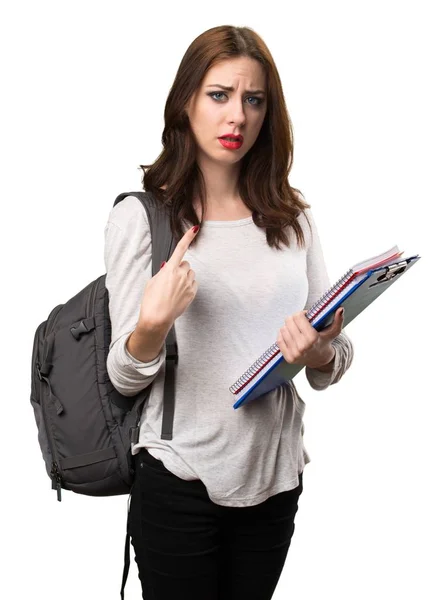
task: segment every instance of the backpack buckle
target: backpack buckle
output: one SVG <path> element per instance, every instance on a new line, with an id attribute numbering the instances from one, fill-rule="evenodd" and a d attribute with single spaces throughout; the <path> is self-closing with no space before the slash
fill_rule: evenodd
<path id="1" fill-rule="evenodd" d="M 79 323 L 77 327 L 71 327 L 70 330 L 72 334 L 76 340 L 80 340 L 80 337 L 85 334 L 92 330 L 95 327 L 94 318 L 90 318 L 90 319 L 83 320 Z"/>
<path id="2" fill-rule="evenodd" d="M 139 427 L 131 427 L 129 431 L 129 435 L 131 443 L 135 444 L 138 443 L 139 439 Z"/>
<path id="3" fill-rule="evenodd" d="M 174 364 L 177 365 L 178 363 L 178 346 L 176 342 L 172 343 L 167 343 L 166 346 L 166 360 L 173 360 L 174 358 Z"/>

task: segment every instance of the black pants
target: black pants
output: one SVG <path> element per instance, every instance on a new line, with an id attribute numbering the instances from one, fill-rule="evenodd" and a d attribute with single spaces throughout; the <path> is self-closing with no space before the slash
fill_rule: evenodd
<path id="1" fill-rule="evenodd" d="M 204 484 L 200 480 L 184 481 L 166 469 L 162 462 L 152 456 L 143 448 L 136 457 L 136 475 L 131 494 L 129 518 L 129 530 L 141 581 L 144 600 L 267 600 L 271 599 L 282 571 L 294 530 L 294 520 L 298 507 L 298 499 L 303 489 L 301 473 L 298 488 L 276 494 L 260 504 L 248 507 L 226 507 L 215 504 L 209 498 Z"/>

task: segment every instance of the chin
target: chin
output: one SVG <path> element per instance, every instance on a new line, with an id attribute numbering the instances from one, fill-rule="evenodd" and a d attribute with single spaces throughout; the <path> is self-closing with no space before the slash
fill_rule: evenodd
<path id="1" fill-rule="evenodd" d="M 245 153 L 242 152 L 229 155 L 224 153 L 215 153 L 217 154 L 207 152 L 200 148 L 201 155 L 203 155 L 206 160 L 212 161 L 216 163 L 220 163 L 226 166 L 234 164 L 240 161 L 243 157 Z"/>

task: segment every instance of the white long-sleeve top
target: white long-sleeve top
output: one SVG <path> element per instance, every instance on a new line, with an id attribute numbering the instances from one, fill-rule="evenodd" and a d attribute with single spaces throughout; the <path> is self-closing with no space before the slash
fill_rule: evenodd
<path id="1" fill-rule="evenodd" d="M 198 244 L 187 251 L 184 257 L 190 264 L 199 287 L 193 302 L 175 322 L 179 359 L 176 372 L 175 408 L 172 440 L 161 440 L 166 345 L 155 360 L 145 363 L 136 360 L 127 350 L 126 343 L 137 324 L 145 285 L 152 276 L 151 235 L 146 210 L 136 197 L 129 196 L 111 209 L 105 229 L 105 264 L 112 334 L 107 363 L 108 376 L 119 392 L 131 397 L 153 382 L 150 394 L 143 407 L 139 442 L 131 446 L 134 455 L 144 446 L 173 473 L 184 480 L 201 479 L 212 501 L 220 505 L 241 507 L 258 504 L 274 494 L 296 487 L 299 483 L 298 476 L 310 459 L 303 442 L 303 417 L 306 405 L 298 394 L 293 381 L 237 409 L 233 410 L 234 398 L 229 388 L 276 340 L 287 316 L 312 306 L 331 285 L 311 209 L 305 209 L 313 228 L 311 233 L 303 213 L 298 216 L 306 238 L 305 248 L 299 248 L 292 231 L 290 247 L 279 250 L 268 247 L 264 230 L 254 225 L 252 217 L 231 221 L 205 221 L 198 234 Z M 333 342 L 336 351 L 333 372 L 327 373 L 305 367 L 307 380 L 313 389 L 322 390 L 339 381 L 353 360 L 353 346 L 346 334 L 342 332 Z"/>

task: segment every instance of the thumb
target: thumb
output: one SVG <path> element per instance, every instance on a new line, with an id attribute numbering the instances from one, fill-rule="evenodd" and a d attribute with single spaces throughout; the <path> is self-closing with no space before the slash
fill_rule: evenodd
<path id="1" fill-rule="evenodd" d="M 344 319 L 344 308 L 338 308 L 335 313 L 334 319 L 330 326 L 326 328 L 319 333 L 322 338 L 333 338 L 337 336 L 341 331 L 343 325 Z"/>

